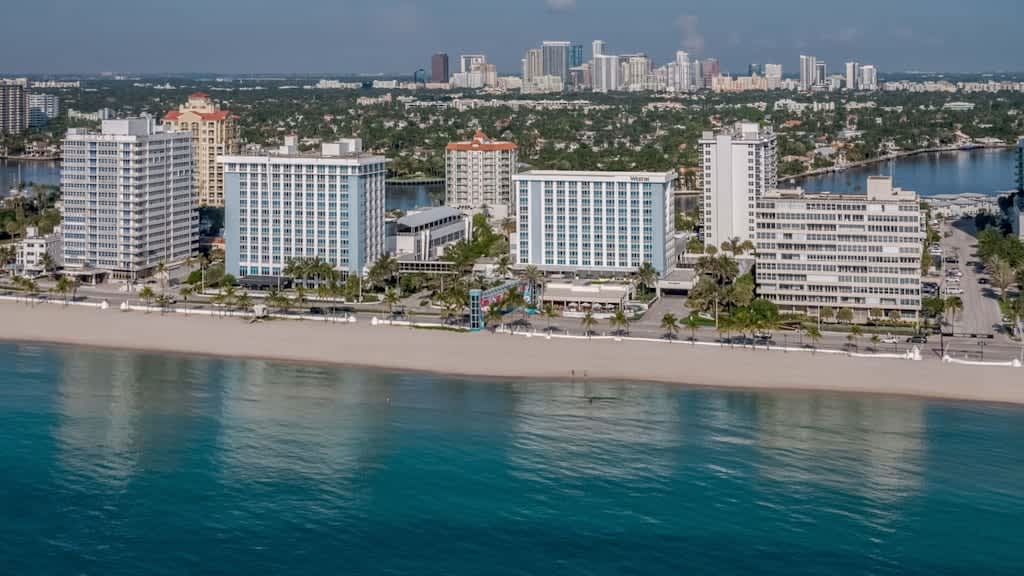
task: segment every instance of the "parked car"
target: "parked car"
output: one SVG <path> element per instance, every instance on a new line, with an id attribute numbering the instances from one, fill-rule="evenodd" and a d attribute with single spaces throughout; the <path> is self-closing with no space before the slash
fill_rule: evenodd
<path id="1" fill-rule="evenodd" d="M 917 334 L 908 338 L 907 341 L 908 343 L 921 344 L 927 344 L 928 340 L 927 336 L 923 334 Z"/>
<path id="2" fill-rule="evenodd" d="M 891 334 L 887 334 L 881 338 L 881 342 L 884 344 L 897 344 L 899 341 L 897 337 Z"/>
<path id="3" fill-rule="evenodd" d="M 989 282 L 988 278 L 984 277 L 979 277 L 977 281 L 978 281 L 978 283 L 982 285 L 986 285 L 990 283 Z"/>
<path id="4" fill-rule="evenodd" d="M 963 289 L 955 286 L 948 286 L 944 291 L 945 294 L 950 295 L 960 295 L 964 294 Z"/>
<path id="5" fill-rule="evenodd" d="M 754 337 L 758 340 L 765 341 L 770 341 L 772 338 L 772 333 L 763 331 L 759 331 L 754 333 Z"/>

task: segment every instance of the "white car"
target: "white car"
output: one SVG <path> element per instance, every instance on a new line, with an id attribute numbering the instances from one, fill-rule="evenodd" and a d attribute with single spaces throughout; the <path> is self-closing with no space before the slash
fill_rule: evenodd
<path id="1" fill-rule="evenodd" d="M 943 291 L 948 295 L 960 295 L 964 294 L 964 289 L 954 286 L 949 286 Z"/>
<path id="2" fill-rule="evenodd" d="M 891 334 L 887 334 L 881 338 L 881 343 L 886 344 L 896 344 L 900 341 L 897 337 Z"/>

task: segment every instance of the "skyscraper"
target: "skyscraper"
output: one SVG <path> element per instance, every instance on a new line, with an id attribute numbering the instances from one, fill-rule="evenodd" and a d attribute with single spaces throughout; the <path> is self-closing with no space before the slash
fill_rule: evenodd
<path id="1" fill-rule="evenodd" d="M 699 143 L 701 147 L 703 190 L 703 216 L 705 245 L 719 247 L 723 242 L 737 237 L 741 240 L 755 240 L 754 206 L 757 199 L 777 186 L 776 136 L 770 127 L 762 127 L 755 123 L 743 122 L 723 130 L 717 134 L 705 131 Z"/>
<path id="2" fill-rule="evenodd" d="M 774 90 L 781 87 L 783 73 L 782 64 L 765 64 L 764 70 L 767 88 L 770 90 Z"/>
<path id="3" fill-rule="evenodd" d="M 545 75 L 544 70 L 543 52 L 542 49 L 536 48 L 527 51 L 526 56 L 523 61 L 523 80 L 524 84 L 531 83 L 541 76 Z"/>
<path id="4" fill-rule="evenodd" d="M 448 82 L 450 77 L 449 64 L 449 55 L 443 52 L 438 52 L 432 56 L 431 63 L 431 82 L 438 83 Z"/>
<path id="5" fill-rule="evenodd" d="M 757 75 L 760 76 L 765 76 L 764 64 L 752 63 L 748 65 L 748 75 L 751 76 Z"/>
<path id="6" fill-rule="evenodd" d="M 596 58 L 597 56 L 604 55 L 607 49 L 606 42 L 602 40 L 594 40 L 592 44 L 592 57 Z"/>
<path id="7" fill-rule="evenodd" d="M 544 41 L 542 44 L 543 62 L 543 75 L 550 76 L 556 76 L 562 79 L 563 83 L 568 83 L 569 78 L 570 60 L 571 43 L 567 41 Z"/>
<path id="8" fill-rule="evenodd" d="M 617 55 L 612 55 L 602 54 L 595 56 L 593 63 L 593 91 L 605 93 L 619 90 L 622 86 L 620 60 Z"/>
<path id="9" fill-rule="evenodd" d="M 676 92 L 686 92 L 690 90 L 692 83 L 692 78 L 691 63 L 689 55 L 686 51 L 677 51 L 675 58 L 675 78 L 670 79 L 674 86 Z"/>
<path id="10" fill-rule="evenodd" d="M 28 99 L 24 85 L 17 83 L 0 80 L 0 132 L 6 132 L 14 134 L 20 133 L 28 128 L 30 115 L 29 110 Z"/>
<path id="11" fill-rule="evenodd" d="M 188 131 L 193 134 L 196 187 L 198 201 L 201 206 L 213 206 L 222 207 L 224 203 L 224 179 L 222 167 L 216 162 L 217 156 L 237 153 L 240 146 L 239 131 L 235 115 L 214 103 L 208 94 L 198 92 L 189 96 L 188 101 L 176 110 L 169 111 L 164 117 L 164 124 L 177 130 Z"/>
<path id="12" fill-rule="evenodd" d="M 494 211 L 512 213 L 512 176 L 517 172 L 517 147 L 514 143 L 492 140 L 484 132 L 478 131 L 470 141 L 450 142 L 446 148 L 446 195 L 445 204 L 460 210 L 473 211 L 480 211 L 486 206 Z"/>
<path id="13" fill-rule="evenodd" d="M 860 79 L 860 65 L 856 62 L 846 62 L 846 73 L 845 77 L 846 89 L 849 91 L 853 91 L 859 89 Z"/>
<path id="14" fill-rule="evenodd" d="M 100 133 L 78 128 L 69 129 L 64 141 L 61 180 L 63 203 L 64 264 L 66 268 L 108 271 L 114 278 L 132 280 L 152 274 L 158 265 L 182 262 L 192 256 L 198 248 L 198 217 L 193 170 L 193 134 L 156 125 L 152 118 L 132 118 L 120 120 L 103 120 Z"/>
<path id="15" fill-rule="evenodd" d="M 479 72 L 481 67 L 486 63 L 486 56 L 481 54 L 464 54 L 460 56 L 460 72 L 466 74 L 473 72 Z"/>
<path id="16" fill-rule="evenodd" d="M 319 153 L 298 152 L 295 136 L 287 136 L 284 145 L 277 152 L 254 155 L 232 155 L 221 157 L 226 177 L 225 244 L 226 251 L 225 270 L 236 277 L 257 276 L 280 277 L 289 260 L 296 258 L 320 258 L 338 272 L 360 275 L 386 251 L 384 230 L 386 158 L 363 152 L 361 139 L 346 139 L 333 143 L 322 143 Z"/>
<path id="17" fill-rule="evenodd" d="M 570 56 L 569 61 L 570 68 L 580 67 L 584 61 L 584 49 L 582 44 L 573 43 L 570 48 Z"/>
<path id="18" fill-rule="evenodd" d="M 815 76 L 814 85 L 821 86 L 827 84 L 828 79 L 826 62 L 821 61 L 816 61 L 815 66 Z"/>
<path id="19" fill-rule="evenodd" d="M 702 72 L 704 79 L 703 84 L 705 88 L 711 88 L 713 83 L 713 79 L 721 75 L 719 61 L 715 58 L 709 58 L 704 60 L 703 65 Z"/>
<path id="20" fill-rule="evenodd" d="M 860 70 L 861 76 L 859 87 L 860 89 L 865 90 L 873 91 L 878 89 L 877 68 L 873 65 L 863 65 Z"/>
<path id="21" fill-rule="evenodd" d="M 42 94 L 34 93 L 28 95 L 29 117 L 29 125 L 32 127 L 40 127 L 45 126 L 59 115 L 59 98 L 51 94 Z"/>
<path id="22" fill-rule="evenodd" d="M 815 82 L 817 71 L 817 62 L 815 56 L 800 55 L 800 89 L 806 91 L 811 89 Z"/>

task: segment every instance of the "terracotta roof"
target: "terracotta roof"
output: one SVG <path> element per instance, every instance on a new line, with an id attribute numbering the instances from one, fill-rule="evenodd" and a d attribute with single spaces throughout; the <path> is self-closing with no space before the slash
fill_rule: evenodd
<path id="1" fill-rule="evenodd" d="M 191 94 L 189 98 L 194 98 L 209 99 L 209 94 L 202 92 L 197 92 L 192 94 Z"/>
<path id="2" fill-rule="evenodd" d="M 200 119 L 207 121 L 216 121 L 223 120 L 231 116 L 233 117 L 229 111 L 221 110 L 222 111 L 208 112 L 203 112 L 189 111 L 200 117 Z M 164 117 L 164 121 L 175 121 L 179 119 L 183 112 L 177 110 L 173 110 L 166 113 Z"/>
<path id="3" fill-rule="evenodd" d="M 449 151 L 505 151 L 516 150 L 517 146 L 513 143 L 509 142 L 491 140 L 483 131 L 477 131 L 474 135 L 473 139 L 469 141 L 455 142 L 449 143 L 445 149 Z"/>

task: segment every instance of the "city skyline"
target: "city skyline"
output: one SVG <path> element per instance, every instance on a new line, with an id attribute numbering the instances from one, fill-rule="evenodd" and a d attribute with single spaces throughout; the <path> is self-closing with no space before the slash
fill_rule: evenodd
<path id="1" fill-rule="evenodd" d="M 836 17 L 835 6 L 780 0 L 769 5 L 743 0 L 707 5 L 683 5 L 667 0 L 650 0 L 640 9 L 602 0 L 529 0 L 512 5 L 471 3 L 467 0 L 380 0 L 372 3 L 318 0 L 287 6 L 262 0 L 244 4 L 230 0 L 209 5 L 189 0 L 156 9 L 122 0 L 107 0 L 102 7 L 63 0 L 55 0 L 56 7 L 23 2 L 4 9 L 12 21 L 46 22 L 48 42 L 39 45 L 31 27 L 14 27 L 6 37 L 11 46 L 33 47 L 0 52 L 0 71 L 7 73 L 63 74 L 113 72 L 136 73 L 363 73 L 410 74 L 420 68 L 429 69 L 431 54 L 485 53 L 501 74 L 519 73 L 523 51 L 546 40 L 568 40 L 588 47 L 595 40 L 604 40 L 619 53 L 645 52 L 655 62 L 670 61 L 676 49 L 721 60 L 723 73 L 744 74 L 749 63 L 777 62 L 794 71 L 800 54 L 814 54 L 835 70 L 848 60 L 873 62 L 883 71 L 979 72 L 1022 71 L 1014 41 L 1014 19 L 1004 17 L 1017 8 L 1013 0 L 984 0 L 982 9 L 948 0 L 893 3 L 865 0 L 856 12 Z M 355 20 L 363 24 L 338 33 L 338 24 Z M 197 23 L 190 15 L 201 9 L 205 17 Z M 95 35 L 97 29 L 117 30 L 114 34 Z M 120 49 L 129 41 L 134 50 Z"/>

